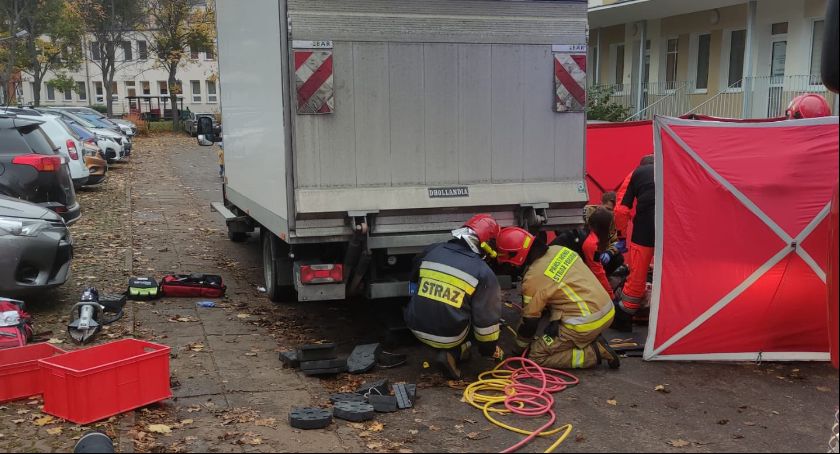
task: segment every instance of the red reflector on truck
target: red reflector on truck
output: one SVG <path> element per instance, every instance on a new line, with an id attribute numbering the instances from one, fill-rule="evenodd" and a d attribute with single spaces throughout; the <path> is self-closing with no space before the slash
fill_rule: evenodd
<path id="1" fill-rule="evenodd" d="M 339 283 L 343 281 L 343 265 L 339 264 L 319 264 L 317 265 L 302 265 L 300 268 L 300 280 L 302 284 Z"/>

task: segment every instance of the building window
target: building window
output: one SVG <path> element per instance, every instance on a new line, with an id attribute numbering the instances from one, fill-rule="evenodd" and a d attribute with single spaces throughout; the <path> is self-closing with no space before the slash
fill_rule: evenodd
<path id="1" fill-rule="evenodd" d="M 208 103 L 216 103 L 218 100 L 217 96 L 216 81 L 206 81 L 207 91 L 207 99 Z"/>
<path id="2" fill-rule="evenodd" d="M 47 100 L 52 101 L 56 100 L 55 99 L 55 89 L 52 85 L 46 84 L 47 98 Z"/>
<path id="3" fill-rule="evenodd" d="M 95 42 L 91 42 L 90 46 L 91 58 L 94 61 L 100 61 L 101 59 L 101 54 L 100 50 L 99 43 L 94 41 Z"/>
<path id="4" fill-rule="evenodd" d="M 772 35 L 784 35 L 788 33 L 788 26 L 789 28 L 788 22 L 779 22 L 781 23 L 776 23 L 772 24 L 771 29 Z"/>
<path id="5" fill-rule="evenodd" d="M 620 92 L 624 90 L 623 84 L 624 78 L 625 44 L 619 44 L 615 46 L 614 59 L 614 82 L 616 86 L 616 90 Z"/>
<path id="6" fill-rule="evenodd" d="M 67 89 L 63 91 L 64 99 L 66 101 L 72 101 L 72 89 Z"/>
<path id="7" fill-rule="evenodd" d="M 731 31 L 730 40 L 729 68 L 728 75 L 728 87 L 742 87 L 744 74 L 743 75 L 746 39 L 746 30 Z"/>
<path id="8" fill-rule="evenodd" d="M 679 39 L 677 38 L 667 39 L 666 56 L 666 72 L 665 76 L 666 84 L 666 89 L 672 90 L 675 88 L 677 79 L 677 71 L 679 48 Z"/>
<path id="9" fill-rule="evenodd" d="M 132 46 L 130 41 L 124 41 L 123 43 L 122 41 L 122 46 L 124 55 L 124 59 L 125 61 L 129 61 L 133 60 Z"/>
<path id="10" fill-rule="evenodd" d="M 709 65 L 710 61 L 710 54 L 711 34 L 703 34 L 698 36 L 697 49 L 697 62 L 695 82 L 695 88 L 698 90 L 707 90 L 708 88 Z"/>
<path id="11" fill-rule="evenodd" d="M 211 61 L 215 59 L 215 54 L 214 47 L 215 46 L 211 45 L 209 47 L 205 48 L 205 60 Z"/>
<path id="12" fill-rule="evenodd" d="M 95 81 L 94 83 L 95 99 L 98 104 L 100 104 L 104 103 L 104 95 L 103 86 L 102 82 L 98 81 Z"/>
<path id="13" fill-rule="evenodd" d="M 151 95 L 150 84 L 150 82 L 146 81 L 141 81 L 141 87 L 143 96 L 144 95 Z"/>
<path id="14" fill-rule="evenodd" d="M 79 99 L 83 101 L 88 99 L 87 98 L 87 90 L 85 82 L 76 82 L 76 89 Z"/>
<path id="15" fill-rule="evenodd" d="M 118 85 L 116 81 L 113 81 L 111 87 L 111 97 L 113 101 L 118 101 Z"/>
<path id="16" fill-rule="evenodd" d="M 133 81 L 125 81 L 126 96 L 132 97 L 136 96 L 136 83 Z"/>
<path id="17" fill-rule="evenodd" d="M 201 103 L 202 101 L 201 90 L 201 86 L 200 81 L 192 80 L 191 83 L 192 103 Z"/>
<path id="18" fill-rule="evenodd" d="M 197 48 L 190 47 L 190 58 L 193 60 L 198 60 L 199 58 L 199 52 Z"/>
<path id="19" fill-rule="evenodd" d="M 158 81 L 159 91 L 160 95 L 168 95 L 169 90 L 168 89 L 168 83 L 165 81 Z"/>
<path id="20" fill-rule="evenodd" d="M 147 60 L 148 58 L 148 51 L 147 42 L 145 41 L 137 41 L 138 49 L 138 56 L 139 60 Z"/>
<path id="21" fill-rule="evenodd" d="M 813 23 L 810 66 L 810 85 L 822 85 L 821 72 L 821 60 L 825 22 L 824 20 L 818 20 Z"/>

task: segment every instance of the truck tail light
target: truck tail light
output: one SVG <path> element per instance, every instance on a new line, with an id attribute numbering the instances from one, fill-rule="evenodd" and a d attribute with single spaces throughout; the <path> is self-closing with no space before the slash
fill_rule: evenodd
<path id="1" fill-rule="evenodd" d="M 302 284 L 339 283 L 343 281 L 343 265 L 339 264 L 319 264 L 317 265 L 302 265 L 300 268 L 300 280 Z"/>
<path id="2" fill-rule="evenodd" d="M 56 156 L 46 156 L 35 154 L 27 154 L 23 155 L 15 156 L 12 161 L 12 164 L 21 165 L 26 165 L 34 167 L 39 172 L 56 172 L 61 166 L 62 161 L 60 157 Z"/>
<path id="3" fill-rule="evenodd" d="M 76 147 L 75 143 L 73 140 L 67 139 L 66 144 L 68 151 L 69 157 L 73 160 L 78 160 L 79 158 L 78 151 Z"/>

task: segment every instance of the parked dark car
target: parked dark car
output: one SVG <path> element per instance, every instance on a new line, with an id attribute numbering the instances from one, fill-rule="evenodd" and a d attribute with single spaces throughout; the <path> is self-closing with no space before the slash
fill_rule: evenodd
<path id="1" fill-rule="evenodd" d="M 10 197 L 0 196 L 0 295 L 15 296 L 59 286 L 67 280 L 73 255 L 73 247 L 71 235 L 63 219 L 56 213 L 39 206 Z"/>
<path id="2" fill-rule="evenodd" d="M 12 114 L 1 114 L 0 119 L 0 194 L 34 203 L 57 212 L 69 224 L 75 222 L 81 215 L 80 207 L 77 201 L 67 161 L 57 152 L 58 148 L 41 129 L 38 121 L 21 119 Z"/>

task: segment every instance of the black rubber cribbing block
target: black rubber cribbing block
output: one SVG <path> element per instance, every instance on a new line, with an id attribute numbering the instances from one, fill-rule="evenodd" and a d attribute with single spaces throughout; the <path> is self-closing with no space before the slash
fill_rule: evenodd
<path id="1" fill-rule="evenodd" d="M 328 344 L 311 344 L 300 346 L 298 350 L 298 358 L 301 362 L 325 360 L 328 360 L 337 358 L 335 343 L 330 343 Z"/>
<path id="2" fill-rule="evenodd" d="M 332 413 L 328 410 L 320 408 L 306 407 L 294 407 L 289 415 L 289 422 L 292 427 L 306 430 L 326 428 L 332 421 L 333 417 Z"/>
<path id="3" fill-rule="evenodd" d="M 407 392 L 407 394 L 409 398 L 412 402 L 416 402 L 417 390 L 417 385 L 415 384 L 405 384 L 405 388 Z"/>
<path id="4" fill-rule="evenodd" d="M 334 405 L 333 413 L 335 417 L 349 421 L 356 422 L 368 421 L 374 418 L 375 412 L 374 407 L 368 403 L 358 402 L 339 402 Z"/>
<path id="5" fill-rule="evenodd" d="M 338 402 L 365 402 L 365 396 L 355 393 L 336 393 L 329 396 L 330 402 L 334 404 Z"/>
<path id="6" fill-rule="evenodd" d="M 376 364 L 377 358 L 381 350 L 380 344 L 376 343 L 372 344 L 357 345 L 347 360 L 348 372 L 356 374 L 368 372 L 374 368 Z"/>
<path id="7" fill-rule="evenodd" d="M 368 403 L 371 404 L 376 412 L 381 412 L 385 413 L 396 412 L 398 409 L 397 397 L 393 396 L 373 394 L 370 394 L 367 399 Z"/>
<path id="8" fill-rule="evenodd" d="M 356 390 L 356 393 L 364 395 L 367 394 L 375 394 L 386 395 L 390 394 L 388 387 L 389 383 L 387 379 L 382 379 L 377 381 L 365 383 Z"/>
<path id="9" fill-rule="evenodd" d="M 406 384 L 395 384 L 393 387 L 395 396 L 397 401 L 397 404 L 400 409 L 405 409 L 413 407 L 413 399 L 409 397 L 409 394 L 406 388 Z"/>
<path id="10" fill-rule="evenodd" d="M 283 363 L 285 367 L 295 369 L 300 367 L 300 361 L 298 360 L 297 351 L 285 351 L 280 353 L 279 358 Z"/>
<path id="11" fill-rule="evenodd" d="M 340 367 L 346 369 L 346 360 L 340 359 L 330 359 L 326 360 L 306 361 L 300 361 L 300 368 L 305 372 L 309 370 L 323 369 L 336 368 Z"/>
<path id="12" fill-rule="evenodd" d="M 332 359 L 328 360 L 308 361 L 301 361 L 300 368 L 304 373 L 306 375 L 325 375 L 336 374 L 344 372 L 347 370 L 346 360 L 342 359 Z"/>

